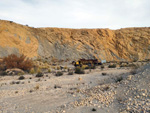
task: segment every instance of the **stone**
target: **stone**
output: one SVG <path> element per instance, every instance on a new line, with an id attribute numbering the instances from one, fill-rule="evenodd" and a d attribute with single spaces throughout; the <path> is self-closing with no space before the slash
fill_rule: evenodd
<path id="1" fill-rule="evenodd" d="M 19 75 L 17 74 L 22 73 L 23 75 L 24 71 L 18 68 L 14 68 L 12 69 L 7 69 L 5 72 L 9 75 Z"/>
<path id="2" fill-rule="evenodd" d="M 133 75 L 129 75 L 127 79 L 130 80 L 132 79 Z"/>

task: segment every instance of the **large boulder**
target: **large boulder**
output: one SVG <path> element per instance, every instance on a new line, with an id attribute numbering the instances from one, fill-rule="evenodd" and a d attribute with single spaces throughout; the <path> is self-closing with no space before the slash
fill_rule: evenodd
<path id="1" fill-rule="evenodd" d="M 7 75 L 14 75 L 23 74 L 24 72 L 24 71 L 18 68 L 14 68 L 12 69 L 7 69 L 6 71 Z"/>

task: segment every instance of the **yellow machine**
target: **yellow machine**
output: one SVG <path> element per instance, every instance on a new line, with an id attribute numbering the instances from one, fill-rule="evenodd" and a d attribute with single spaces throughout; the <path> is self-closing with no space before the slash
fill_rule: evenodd
<path id="1" fill-rule="evenodd" d="M 76 67 L 80 66 L 80 67 L 84 66 L 82 67 L 90 67 L 100 64 L 97 59 L 81 59 L 77 61 L 73 61 L 72 64 Z"/>

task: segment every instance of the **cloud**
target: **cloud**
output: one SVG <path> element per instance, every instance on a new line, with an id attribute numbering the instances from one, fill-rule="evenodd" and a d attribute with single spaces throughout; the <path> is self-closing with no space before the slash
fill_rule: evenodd
<path id="1" fill-rule="evenodd" d="M 116 29 L 126 27 L 142 27 L 149 26 L 150 24 L 150 8 L 148 4 L 150 4 L 150 0 L 74 0 L 76 1 L 70 0 L 13 0 L 15 1 L 9 0 L 1 0 L 0 3 L 0 19 L 11 20 L 21 24 L 27 24 L 31 26 L 38 27 L 51 27 L 72 28 L 107 28 Z"/>

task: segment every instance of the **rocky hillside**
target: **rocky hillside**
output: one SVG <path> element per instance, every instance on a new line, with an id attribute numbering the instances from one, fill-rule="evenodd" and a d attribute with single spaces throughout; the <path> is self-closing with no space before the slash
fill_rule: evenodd
<path id="1" fill-rule="evenodd" d="M 128 28 L 116 30 L 104 29 L 75 29 L 53 28 L 34 28 L 14 23 L 15 22 L 0 20 L 0 57 L 3 57 L 13 53 L 18 54 L 23 54 L 29 57 L 33 58 L 42 57 L 40 58 L 52 59 L 56 59 L 63 60 L 67 59 L 72 60 L 82 58 L 98 58 L 98 59 L 110 61 L 115 60 L 141 60 L 150 58 L 150 27 L 140 28 Z"/>

